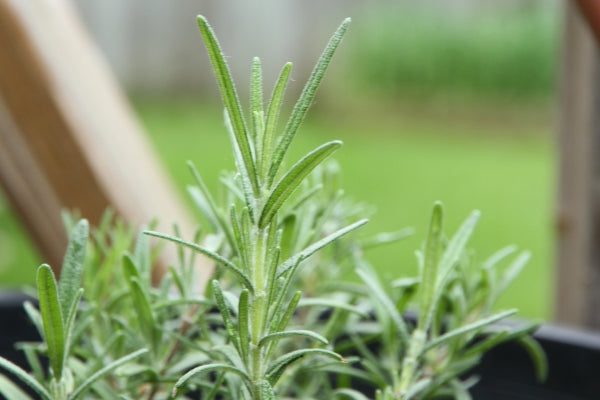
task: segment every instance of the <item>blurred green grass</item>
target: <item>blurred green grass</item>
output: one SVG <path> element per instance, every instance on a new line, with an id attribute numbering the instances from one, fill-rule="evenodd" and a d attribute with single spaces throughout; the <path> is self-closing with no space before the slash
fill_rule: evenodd
<path id="1" fill-rule="evenodd" d="M 444 11 L 431 9 L 429 5 L 384 2 L 372 5 L 356 24 L 350 43 L 355 79 L 362 91 L 371 91 L 394 96 L 409 92 L 414 96 L 421 96 L 433 93 L 446 92 L 474 94 L 478 92 L 487 96 L 512 97 L 528 97 L 549 96 L 556 88 L 556 63 L 560 30 L 560 5 L 557 1 L 518 2 L 511 6 L 475 7 L 471 10 L 455 11 L 450 7 Z"/>
<path id="2" fill-rule="evenodd" d="M 392 115 L 384 109 L 375 121 L 363 118 L 361 113 L 347 110 L 344 118 L 335 118 L 335 112 L 317 112 L 305 122 L 291 149 L 293 160 L 326 140 L 342 139 L 345 145 L 334 156 L 341 165 L 347 194 L 356 200 L 363 201 L 376 207 L 377 212 L 366 228 L 366 232 L 390 231 L 409 226 L 416 228 L 416 235 L 403 242 L 371 251 L 370 258 L 386 278 L 415 272 L 414 251 L 422 242 L 433 202 L 440 199 L 446 205 L 448 234 L 453 232 L 470 211 L 478 207 L 482 212 L 482 220 L 471 243 L 482 260 L 501 247 L 513 243 L 533 252 L 533 258 L 521 277 L 503 298 L 501 306 L 519 306 L 523 315 L 533 317 L 550 317 L 553 280 L 552 210 L 554 197 L 555 153 L 550 133 L 552 125 L 545 105 L 532 106 L 526 110 L 519 107 L 453 103 L 451 112 L 441 105 L 424 104 L 425 111 L 413 113 L 414 104 L 405 108 L 400 104 L 391 105 L 395 110 Z M 138 103 L 138 109 L 178 186 L 193 183 L 184 162 L 187 158 L 194 161 L 210 188 L 216 188 L 220 169 L 232 169 L 233 161 L 222 122 L 220 109 L 193 102 L 181 102 L 176 104 Z"/>
<path id="3" fill-rule="evenodd" d="M 302 128 L 291 149 L 293 159 L 326 140 L 341 138 L 345 144 L 335 157 L 341 163 L 347 195 L 373 205 L 378 210 L 364 232 L 390 231 L 409 226 L 417 228 L 414 237 L 394 245 L 373 250 L 369 257 L 386 278 L 415 272 L 414 251 L 422 242 L 431 206 L 435 200 L 443 200 L 447 213 L 447 232 L 451 233 L 473 208 L 481 209 L 483 216 L 472 242 L 480 258 L 486 257 L 499 248 L 513 243 L 533 252 L 533 258 L 518 281 L 503 298 L 502 306 L 518 306 L 525 317 L 550 317 L 553 279 L 553 254 L 551 218 L 554 191 L 553 184 L 555 157 L 549 133 L 551 126 L 544 104 L 525 110 L 520 107 L 495 107 L 472 103 L 459 106 L 454 102 L 450 111 L 438 104 L 396 104 L 378 107 L 378 112 L 363 113 L 353 110 L 326 112 L 318 109 Z M 142 101 L 136 103 L 137 109 L 168 170 L 183 193 L 185 185 L 193 183 L 185 164 L 188 159 L 195 163 L 209 187 L 215 190 L 220 170 L 232 168 L 233 162 L 219 107 L 194 101 Z M 4 204 L 0 204 L 2 260 L 0 266 L 0 281 L 4 286 L 33 282 L 33 273 L 39 261 Z"/>

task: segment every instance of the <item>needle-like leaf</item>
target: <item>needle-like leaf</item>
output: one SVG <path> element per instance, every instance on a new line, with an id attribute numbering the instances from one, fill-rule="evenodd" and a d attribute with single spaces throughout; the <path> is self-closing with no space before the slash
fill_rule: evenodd
<path id="1" fill-rule="evenodd" d="M 261 159 L 258 161 L 261 167 L 259 170 L 263 179 L 267 177 L 269 162 L 273 149 L 275 129 L 276 130 L 284 94 L 287 83 L 290 75 L 292 64 L 288 62 L 284 66 L 275 85 L 267 111 L 262 147 L 263 149 Z"/>
<path id="2" fill-rule="evenodd" d="M 327 345 L 328 343 L 327 339 L 320 335 L 315 332 L 306 330 L 291 330 L 287 331 L 279 332 L 264 336 L 259 342 L 257 346 L 261 347 L 268 343 L 274 341 L 276 342 L 282 339 L 293 337 L 304 337 L 312 339 L 320 342 L 323 344 Z"/>
<path id="3" fill-rule="evenodd" d="M 243 289 L 241 293 L 239 298 L 238 311 L 238 328 L 240 344 L 241 354 L 244 359 L 247 359 L 248 355 L 248 348 L 250 340 L 248 323 L 249 321 L 249 308 L 248 304 L 249 300 L 249 293 L 247 289 Z"/>
<path id="4" fill-rule="evenodd" d="M 403 346 L 407 346 L 409 339 L 408 330 L 402 316 L 396 308 L 393 302 L 383 288 L 377 278 L 377 277 L 370 273 L 370 271 L 364 268 L 357 268 L 355 271 L 367 286 L 374 299 L 380 303 L 389 315 L 400 336 Z"/>
<path id="5" fill-rule="evenodd" d="M 232 77 L 217 39 L 212 29 L 204 16 L 198 15 L 198 21 L 199 27 L 211 61 L 212 63 L 225 106 L 230 117 L 236 142 L 238 144 L 244 163 L 243 163 L 246 170 L 255 193 L 259 193 L 259 186 L 256 173 L 254 158 L 248 131 L 241 109 L 240 103 Z"/>
<path id="6" fill-rule="evenodd" d="M 251 293 L 255 290 L 254 289 L 249 277 L 234 264 L 216 253 L 201 246 L 173 236 L 151 231 L 144 231 L 144 234 L 168 240 L 185 246 L 205 255 L 224 266 L 227 269 L 234 273 L 235 276 L 240 279 L 241 283 L 249 289 Z"/>
<path id="7" fill-rule="evenodd" d="M 77 400 L 81 396 L 88 390 L 89 390 L 94 383 L 104 376 L 115 370 L 120 366 L 148 352 L 148 349 L 140 349 L 116 360 L 107 365 L 95 373 L 87 379 L 78 387 L 73 392 L 69 398 L 69 400 Z"/>
<path id="8" fill-rule="evenodd" d="M 3 374 L 0 374 L 0 394 L 4 396 L 5 400 L 32 400 L 30 396 L 28 395 L 15 384 L 10 380 Z"/>
<path id="9" fill-rule="evenodd" d="M 267 379 L 271 385 L 275 385 L 287 367 L 291 364 L 306 356 L 317 356 L 317 355 L 329 357 L 339 361 L 343 358 L 338 354 L 329 350 L 312 348 L 314 349 L 302 349 L 290 352 L 282 356 L 273 362 L 273 363 L 268 369 L 266 373 Z"/>
<path id="10" fill-rule="evenodd" d="M 441 247 L 443 220 L 443 209 L 441 203 L 436 203 L 433 208 L 428 234 L 425 246 L 424 263 L 420 288 L 420 296 L 419 301 L 420 305 L 418 327 L 422 331 L 428 331 L 435 308 L 436 292 L 436 284 L 438 276 L 438 266 Z"/>
<path id="11" fill-rule="evenodd" d="M 297 102 L 287 123 L 283 133 L 273 154 L 273 160 L 270 165 L 268 187 L 273 182 L 291 142 L 302 122 L 314 98 L 317 89 L 320 84 L 330 62 L 335 52 L 347 30 L 351 21 L 348 17 L 342 23 L 330 39 L 324 51 L 320 57 L 300 97 Z"/>
<path id="12" fill-rule="evenodd" d="M 24 370 L 22 368 L 8 360 L 0 356 L 0 367 L 11 373 L 32 389 L 38 394 L 40 395 L 43 400 L 53 400 L 51 396 L 45 388 L 36 380 Z"/>
<path id="13" fill-rule="evenodd" d="M 259 221 L 259 227 L 263 228 L 268 225 L 281 206 L 291 195 L 308 174 L 343 144 L 339 141 L 333 141 L 320 146 L 298 161 L 285 175 L 274 188 L 266 202 L 261 214 Z"/>
<path id="14" fill-rule="evenodd" d="M 481 319 L 472 323 L 458 328 L 450 331 L 434 339 L 429 342 L 424 346 L 423 351 L 424 352 L 455 337 L 477 330 L 501 320 L 515 314 L 518 311 L 515 309 L 510 310 L 498 313 L 486 318 Z"/>
<path id="15" fill-rule="evenodd" d="M 262 132 L 258 132 L 255 128 L 258 124 L 257 118 L 262 118 L 264 116 L 262 84 L 262 70 L 260 60 L 257 56 L 253 60 L 250 91 L 251 101 L 250 109 L 251 115 L 253 138 L 254 136 L 255 149 L 258 151 L 262 145 Z M 260 158 L 259 154 L 257 154 L 257 158 Z"/>
<path id="16" fill-rule="evenodd" d="M 61 312 L 61 307 L 59 302 L 56 281 L 53 273 L 50 267 L 43 263 L 38 269 L 37 278 L 37 283 L 40 308 L 40 312 L 42 317 L 44 330 L 44 337 L 47 345 L 51 368 L 56 380 L 60 380 L 62 376 L 65 354 L 65 339 L 63 319 Z"/>
<path id="17" fill-rule="evenodd" d="M 232 342 L 237 349 L 242 353 L 239 334 L 235 327 L 233 320 L 230 313 L 229 308 L 226 303 L 224 295 L 220 285 L 217 280 L 213 280 L 212 283 L 213 293 L 215 298 L 216 304 L 221 314 L 225 327 Z"/>
<path id="18" fill-rule="evenodd" d="M 475 209 L 459 228 L 448 244 L 439 262 L 438 271 L 438 275 L 436 285 L 436 292 L 441 294 L 443 286 L 444 286 L 451 271 L 458 261 L 469 239 L 472 234 L 480 216 L 480 212 Z"/>
<path id="19" fill-rule="evenodd" d="M 61 309 L 62 315 L 66 317 L 71 309 L 73 300 L 81 286 L 86 247 L 88 238 L 89 227 L 87 219 L 81 219 L 77 224 L 72 231 L 69 243 L 60 274 L 59 287 Z"/>
<path id="20" fill-rule="evenodd" d="M 298 260 L 305 259 L 313 254 L 317 251 L 334 241 L 346 234 L 360 227 L 368 222 L 368 219 L 363 219 L 359 221 L 341 229 L 312 244 L 293 256 L 290 257 L 282 263 L 278 270 L 278 277 L 284 274 L 297 263 Z"/>

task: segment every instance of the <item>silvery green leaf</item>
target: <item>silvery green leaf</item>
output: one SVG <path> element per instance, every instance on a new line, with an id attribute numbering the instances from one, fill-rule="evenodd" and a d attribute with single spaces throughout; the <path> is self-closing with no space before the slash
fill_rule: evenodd
<path id="1" fill-rule="evenodd" d="M 315 306 L 328 308 L 331 309 L 340 309 L 348 311 L 359 315 L 366 318 L 369 316 L 366 312 L 355 306 L 346 302 L 333 299 L 310 297 L 312 298 L 301 299 L 298 305 L 298 308 L 303 307 L 315 307 Z"/>
<path id="2" fill-rule="evenodd" d="M 317 184 L 313 187 L 309 189 L 304 191 L 298 198 L 290 207 L 290 210 L 295 211 L 299 209 L 302 205 L 306 203 L 314 196 L 318 193 L 324 188 L 323 184 L 318 183 L 320 184 Z"/>
<path id="3" fill-rule="evenodd" d="M 413 228 L 405 228 L 399 231 L 391 232 L 387 232 L 379 233 L 372 237 L 366 239 L 362 239 L 360 242 L 362 248 L 365 249 L 387 244 L 402 240 L 413 235 L 415 231 Z"/>
<path id="4" fill-rule="evenodd" d="M 144 234 L 164 239 L 181 244 L 198 252 L 207 256 L 217 262 L 218 262 L 235 275 L 245 287 L 249 289 L 251 293 L 254 291 L 253 285 L 247 275 L 242 271 L 233 263 L 214 252 L 194 243 L 189 242 L 179 238 L 153 231 L 144 231 Z"/>
<path id="5" fill-rule="evenodd" d="M 0 367 L 11 373 L 11 374 L 15 376 L 41 396 L 42 399 L 47 400 L 53 400 L 51 396 L 41 383 L 36 380 L 24 370 L 22 368 L 8 360 L 0 356 Z"/>
<path id="6" fill-rule="evenodd" d="M 122 365 L 148 352 L 148 349 L 140 349 L 116 360 L 107 365 L 95 373 L 83 382 L 80 386 L 75 389 L 69 398 L 69 400 L 76 400 L 91 388 L 94 383 L 104 376 L 110 373 Z"/>
<path id="7" fill-rule="evenodd" d="M 213 280 L 212 283 L 213 294 L 215 298 L 216 304 L 220 312 L 227 331 L 232 342 L 236 347 L 236 348 L 241 350 L 240 339 L 238 332 L 235 327 L 229 308 L 226 303 L 220 284 L 217 280 Z"/>
<path id="8" fill-rule="evenodd" d="M 273 149 L 272 149 L 274 142 L 274 134 L 276 129 L 285 89 L 290 75 L 292 64 L 288 62 L 284 65 L 276 83 L 267 110 L 262 147 L 263 147 L 262 161 L 260 159 L 261 173 L 264 179 L 267 175 L 269 166 L 269 162 Z"/>
<path id="9" fill-rule="evenodd" d="M 301 297 L 301 291 L 296 291 L 294 295 L 290 301 L 286 310 L 281 318 L 278 322 L 276 326 L 275 332 L 280 332 L 284 330 L 288 325 L 293 315 L 297 308 L 298 303 Z"/>
<path id="10" fill-rule="evenodd" d="M 186 384 L 188 380 L 197 375 L 200 374 L 213 371 L 232 372 L 243 378 L 246 382 L 250 381 L 250 377 L 246 373 L 246 372 L 238 368 L 228 364 L 218 363 L 211 363 L 213 364 L 208 364 L 197 367 L 191 370 L 182 376 L 175 384 L 171 394 L 172 398 L 176 398 L 178 393 L 179 389 Z"/>
<path id="11" fill-rule="evenodd" d="M 413 399 L 419 393 L 427 389 L 427 388 L 432 382 L 431 378 L 425 378 L 418 381 L 411 386 L 403 396 L 402 399 Z"/>
<path id="12" fill-rule="evenodd" d="M 245 203 L 253 220 L 255 217 L 255 206 L 256 198 L 255 196 L 256 192 L 246 169 L 243 163 L 244 163 L 242 152 L 235 140 L 235 133 L 227 110 L 225 108 L 224 113 L 224 118 L 225 126 L 229 134 L 233 149 L 234 162 L 239 175 L 243 195 Z"/>
<path id="13" fill-rule="evenodd" d="M 240 151 L 244 166 L 248 174 L 253 189 L 255 193 L 259 193 L 259 185 L 257 179 L 253 153 L 247 127 L 242 113 L 239 99 L 230 72 L 219 44 L 213 31 L 204 16 L 198 15 L 198 22 L 210 59 L 212 63 L 225 106 L 231 119 L 235 141 Z"/>
<path id="14" fill-rule="evenodd" d="M 271 192 L 262 210 L 259 220 L 258 226 L 262 228 L 266 227 L 271 221 L 282 205 L 291 195 L 298 186 L 314 168 L 322 162 L 343 144 L 341 141 L 332 141 L 320 146 L 305 156 L 294 165 L 282 178 L 275 186 Z"/>
<path id="15" fill-rule="evenodd" d="M 85 289 L 81 288 L 76 292 L 75 296 L 72 300 L 71 308 L 68 312 L 65 322 L 64 326 L 64 330 L 66 334 L 65 347 L 65 358 L 69 353 L 70 349 L 73 344 L 73 334 L 75 322 L 75 318 L 79 307 L 79 301 L 81 300 L 84 290 Z"/>
<path id="16" fill-rule="evenodd" d="M 228 344 L 224 345 L 214 346 L 213 350 L 220 353 L 224 355 L 231 364 L 232 365 L 242 370 L 246 369 L 245 366 L 244 360 L 241 359 L 239 352 L 232 346 Z"/>
<path id="17" fill-rule="evenodd" d="M 367 223 L 368 219 L 364 219 L 340 229 L 320 240 L 312 244 L 293 256 L 290 257 L 282 263 L 278 270 L 278 277 L 283 275 L 301 259 L 305 259 L 313 254 L 317 251 L 344 235 L 354 230 Z"/>
<path id="18" fill-rule="evenodd" d="M 403 346 L 407 346 L 409 341 L 408 329 L 402 317 L 396 308 L 394 303 L 385 291 L 375 274 L 370 268 L 366 268 L 366 266 L 363 266 L 355 270 L 358 275 L 370 290 L 370 293 L 376 301 L 380 303 L 387 312 L 400 336 Z"/>
<path id="19" fill-rule="evenodd" d="M 307 356 L 325 356 L 341 361 L 342 357 L 338 353 L 323 349 L 314 348 L 312 349 L 301 349 L 290 352 L 276 359 L 269 367 L 266 372 L 267 379 L 271 385 L 275 385 L 287 367 L 291 364 Z"/>
<path id="20" fill-rule="evenodd" d="M 170 300 L 154 301 L 152 304 L 152 309 L 156 311 L 159 310 L 170 307 L 184 305 L 207 305 L 209 306 L 214 304 L 212 302 L 202 297 L 190 297 L 188 298 L 178 298 Z"/>
<path id="21" fill-rule="evenodd" d="M 249 293 L 247 289 L 243 289 L 241 293 L 239 298 L 238 311 L 238 329 L 240 341 L 240 346 L 242 357 L 247 360 L 248 354 L 248 348 L 250 340 L 249 329 L 248 322 L 249 324 L 249 309 L 248 302 L 249 304 L 248 296 L 249 298 Z"/>
<path id="22" fill-rule="evenodd" d="M 496 346 L 506 341 L 509 336 L 509 330 L 505 328 L 504 330 L 497 332 L 491 334 L 474 345 L 470 346 L 466 351 L 462 353 L 462 357 L 470 357 L 478 354 L 482 354 L 487 351 Z"/>
<path id="23" fill-rule="evenodd" d="M 4 396 L 5 400 L 32 400 L 31 397 L 15 384 L 3 374 L 0 374 L 0 395 Z"/>
<path id="24" fill-rule="evenodd" d="M 350 18 L 346 18 L 330 39 L 324 51 L 318 61 L 293 110 L 275 150 L 269 171 L 268 187 L 273 182 L 291 142 L 303 120 L 314 98 L 317 89 L 320 84 L 333 55 L 347 30 L 350 22 Z"/>
<path id="25" fill-rule="evenodd" d="M 517 251 L 517 246 L 513 245 L 510 245 L 499 250 L 493 254 L 487 259 L 483 263 L 483 268 L 488 269 L 488 270 L 494 268 L 499 262 L 507 257 Z"/>
<path id="26" fill-rule="evenodd" d="M 517 342 L 522 346 L 523 346 L 533 360 L 536 371 L 536 377 L 540 383 L 545 381 L 548 375 L 548 361 L 545 353 L 542 347 L 536 340 L 529 336 L 524 336 L 518 337 Z"/>
<path id="27" fill-rule="evenodd" d="M 279 262 L 280 249 L 275 247 L 275 254 L 271 257 L 269 269 L 269 277 L 267 283 L 267 290 L 268 288 L 267 297 L 267 303 L 268 305 L 272 304 L 278 289 L 281 289 L 277 281 L 276 274 L 277 270 L 277 266 Z M 269 313 L 265 312 L 263 326 L 267 324 Z"/>
<path id="28" fill-rule="evenodd" d="M 264 113 L 262 110 L 261 112 L 253 111 L 253 126 L 256 133 L 255 143 L 257 163 L 257 170 L 259 174 L 262 169 L 261 163 L 263 159 L 263 150 L 262 145 L 264 141 L 264 132 L 265 126 Z M 261 176 L 259 176 L 259 180 L 263 180 Z"/>
<path id="29" fill-rule="evenodd" d="M 480 216 L 480 212 L 475 209 L 459 228 L 448 244 L 439 262 L 438 271 L 438 277 L 436 285 L 436 292 L 441 293 L 443 285 L 444 286 L 451 271 L 458 261 L 469 239 L 472 234 Z"/>
<path id="30" fill-rule="evenodd" d="M 438 280 L 439 256 L 440 256 L 443 224 L 443 208 L 441 203 L 436 203 L 433 208 L 429 228 L 428 234 L 425 245 L 423 269 L 421 273 L 420 295 L 419 302 L 420 303 L 419 314 L 418 329 L 428 332 L 436 306 L 435 304 L 438 294 L 441 289 L 437 287 L 436 282 Z"/>
<path id="31" fill-rule="evenodd" d="M 453 395 L 456 400 L 472 400 L 472 398 L 467 389 L 462 383 L 459 379 L 452 379 L 450 382 L 450 386 L 451 386 L 453 391 Z"/>
<path id="32" fill-rule="evenodd" d="M 60 306 L 56 282 L 53 272 L 48 265 L 43 264 L 38 268 L 37 277 L 38 296 L 40 305 L 40 311 L 43 323 L 44 331 L 44 338 L 48 348 L 48 355 L 51 367 L 56 380 L 61 380 L 65 358 L 65 339 L 64 324 Z"/>
<path id="33" fill-rule="evenodd" d="M 400 278 L 395 280 L 390 284 L 394 288 L 401 288 L 405 290 L 413 287 L 420 284 L 421 280 L 421 278 L 417 277 L 409 277 L 405 278 Z"/>
<path id="34" fill-rule="evenodd" d="M 369 400 L 369 398 L 362 393 L 356 390 L 347 388 L 342 388 L 344 389 L 339 389 L 335 390 L 334 395 L 337 398 L 341 397 L 342 398 L 348 398 L 354 400 Z"/>
<path id="35" fill-rule="evenodd" d="M 150 304 L 150 300 L 139 278 L 134 277 L 129 280 L 131 298 L 142 333 L 148 340 L 149 344 L 153 346 L 153 350 L 158 350 L 158 346 L 160 341 L 160 332 L 157 328 L 157 323 Z"/>
<path id="36" fill-rule="evenodd" d="M 428 342 L 423 349 L 423 353 L 430 349 L 443 343 L 448 341 L 453 338 L 482 328 L 515 314 L 517 312 L 516 308 L 508 311 L 501 312 L 455 329 L 452 330 Z"/>
<path id="37" fill-rule="evenodd" d="M 138 271 L 139 275 L 143 282 L 151 282 L 151 268 L 152 268 L 150 256 L 151 251 L 150 248 L 150 242 L 148 236 L 140 233 L 137 236 L 133 252 L 133 260 L 135 260 L 135 264 Z M 141 230 L 143 231 L 148 227 L 142 226 Z"/>
<path id="38" fill-rule="evenodd" d="M 137 266 L 133 258 L 130 253 L 123 253 L 122 260 L 123 271 L 126 281 L 129 282 L 133 278 L 141 279 Z"/>
<path id="39" fill-rule="evenodd" d="M 307 330 L 291 330 L 287 331 L 283 331 L 270 334 L 265 336 L 261 338 L 258 344 L 258 347 L 261 347 L 270 342 L 277 342 L 282 339 L 293 337 L 304 337 L 312 339 L 320 342 L 323 344 L 327 345 L 328 343 L 327 339 L 320 335 L 315 332 Z"/>
<path id="40" fill-rule="evenodd" d="M 187 293 L 186 286 L 184 285 L 178 270 L 173 266 L 169 264 L 168 271 L 170 276 L 178 291 L 180 296 L 185 297 L 186 297 Z"/>
<path id="41" fill-rule="evenodd" d="M 199 210 L 202 215 L 216 232 L 220 228 L 220 224 L 208 200 L 199 186 L 188 186 L 187 190 L 192 200 Z"/>
<path id="42" fill-rule="evenodd" d="M 191 350 L 194 348 L 192 347 L 189 348 L 176 363 L 170 365 L 167 374 L 175 374 L 179 376 L 188 371 L 194 367 L 209 362 L 211 358 L 207 356 L 204 351 Z"/>
<path id="43" fill-rule="evenodd" d="M 252 67 L 250 94 L 251 105 L 250 106 L 251 118 L 253 127 L 257 125 L 255 118 L 264 116 L 262 84 L 262 70 L 260 60 L 258 57 L 254 57 Z M 262 135 L 258 132 L 254 130 L 253 134 L 255 141 L 255 149 L 258 149 L 262 143 Z"/>
<path id="44" fill-rule="evenodd" d="M 23 351 L 30 369 L 31 369 L 30 375 L 35 379 L 40 382 L 44 381 L 45 371 L 44 373 L 45 368 L 43 367 L 39 357 L 39 353 L 37 348 L 37 344 L 25 343 L 18 343 L 16 346 L 17 349 Z"/>
<path id="45" fill-rule="evenodd" d="M 76 224 L 71 233 L 69 243 L 62 266 L 59 283 L 59 290 L 62 315 L 67 316 L 77 293 L 81 285 L 85 258 L 85 254 L 89 230 L 89 225 L 87 220 L 83 219 Z"/>
<path id="46" fill-rule="evenodd" d="M 196 168 L 192 162 L 188 162 L 188 166 L 198 186 L 189 190 L 190 193 L 205 216 L 212 225 L 214 229 L 222 231 L 231 243 L 233 243 L 233 239 L 231 229 L 228 224 L 221 211 L 218 207 Z"/>
<path id="47" fill-rule="evenodd" d="M 497 274 L 496 267 L 498 263 L 510 255 L 517 251 L 517 246 L 511 245 L 498 250 L 482 263 L 482 280 L 484 285 L 492 292 L 487 303 L 490 305 L 494 304 L 499 293 L 496 289 L 497 285 Z"/>
<path id="48" fill-rule="evenodd" d="M 497 290 L 498 295 L 504 292 L 510 285 L 518 276 L 521 272 L 531 257 L 531 252 L 525 251 L 518 255 L 516 259 L 509 265 L 498 283 Z"/>
<path id="49" fill-rule="evenodd" d="M 232 205 L 230 211 L 230 222 L 233 229 L 232 229 L 234 240 L 233 245 L 233 249 L 239 256 L 241 260 L 241 264 L 243 269 L 247 271 L 249 263 L 249 255 L 247 251 L 247 247 L 248 239 L 245 234 L 247 232 L 242 232 L 242 229 L 238 220 L 234 205 Z M 247 217 L 244 212 L 241 217 L 242 218 Z"/>
<path id="50" fill-rule="evenodd" d="M 282 231 L 281 240 L 281 253 L 283 257 L 289 257 L 295 249 L 293 246 L 297 244 L 296 235 L 296 228 L 297 218 L 296 214 L 287 214 L 280 223 Z"/>
<path id="51" fill-rule="evenodd" d="M 275 331 L 278 325 L 279 319 L 282 311 L 283 303 L 283 298 L 287 293 L 291 280 L 283 277 L 277 279 L 275 286 L 272 293 L 270 295 L 271 300 L 276 293 L 277 295 L 274 300 L 273 300 L 268 303 L 270 311 L 268 318 L 268 322 L 270 327 L 269 332 L 271 333 Z M 297 264 L 296 266 L 292 268 L 292 272 L 297 268 Z"/>

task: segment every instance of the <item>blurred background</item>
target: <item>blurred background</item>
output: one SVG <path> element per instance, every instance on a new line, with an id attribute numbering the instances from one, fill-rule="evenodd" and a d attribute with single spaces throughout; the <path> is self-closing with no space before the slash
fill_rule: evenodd
<path id="1" fill-rule="evenodd" d="M 291 60 L 294 65 L 286 104 L 291 107 L 331 33 L 346 16 L 353 17 L 351 28 L 334 60 L 292 150 L 297 156 L 327 140 L 342 139 L 346 145 L 335 155 L 342 167 L 347 195 L 371 205 L 376 212 L 367 228 L 368 232 L 391 231 L 412 225 L 417 231 L 412 238 L 370 254 L 373 263 L 387 278 L 415 272 L 414 251 L 423 240 L 432 203 L 439 199 L 446 205 L 448 234 L 454 231 L 471 210 L 480 208 L 483 217 L 471 243 L 482 260 L 501 247 L 513 243 L 534 253 L 529 265 L 504 297 L 502 306 L 519 306 L 522 316 L 551 318 L 554 281 L 554 210 L 555 206 L 557 78 L 563 6 L 559 0 L 423 0 L 419 2 L 394 0 L 305 0 L 301 1 L 255 0 L 248 2 L 228 0 L 128 0 L 74 0 L 83 21 L 107 59 L 181 192 L 191 180 L 185 162 L 193 159 L 210 188 L 216 188 L 219 171 L 233 166 L 216 85 L 194 17 L 203 13 L 213 25 L 230 64 L 242 101 L 246 102 L 252 56 L 262 58 L 266 94 L 270 92 L 282 64 Z M 0 197 L 0 285 L 17 286 L 33 282 L 36 266 L 41 262 L 4 200 Z"/>

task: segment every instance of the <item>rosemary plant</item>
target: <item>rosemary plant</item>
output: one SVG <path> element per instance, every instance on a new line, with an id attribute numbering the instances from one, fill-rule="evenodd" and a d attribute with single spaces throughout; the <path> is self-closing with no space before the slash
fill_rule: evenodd
<path id="1" fill-rule="evenodd" d="M 198 19 L 201 32 L 214 68 L 225 106 L 225 119 L 232 143 L 237 172 L 231 183 L 238 194 L 227 210 L 218 208 L 196 172 L 199 189 L 197 193 L 206 215 L 223 234 L 229 254 L 228 258 L 205 247 L 170 236 L 154 232 L 148 234 L 170 240 L 193 249 L 207 256 L 231 273 L 242 289 L 237 293 L 226 293 L 218 279 L 212 281 L 211 289 L 230 340 L 221 350 L 225 357 L 224 361 L 205 364 L 191 370 L 176 382 L 172 397 L 194 376 L 212 371 L 237 375 L 241 383 L 233 397 L 265 400 L 274 398 L 274 388 L 288 367 L 293 363 L 308 356 L 323 356 L 341 360 L 340 354 L 318 346 L 299 348 L 277 356 L 276 348 L 281 340 L 296 337 L 303 337 L 326 346 L 328 341 L 318 333 L 303 329 L 287 329 L 301 298 L 301 290 L 288 294 L 297 270 L 304 260 L 323 247 L 364 224 L 367 220 L 359 220 L 311 243 L 296 252 L 290 237 L 293 222 L 298 216 L 289 201 L 296 190 L 312 171 L 342 145 L 339 141 L 326 142 L 303 157 L 286 170 L 282 170 L 287 151 L 310 105 L 333 55 L 349 25 L 350 19 L 345 20 L 331 38 L 312 73 L 281 134 L 277 135 L 277 124 L 284 92 L 291 70 L 290 62 L 283 67 L 267 107 L 263 103 L 261 64 L 255 57 L 252 67 L 250 117 L 247 121 L 243 114 L 233 81 L 216 37 L 204 17 Z M 233 314 L 227 301 L 235 297 Z"/>
<path id="2" fill-rule="evenodd" d="M 444 396 L 466 399 L 473 380 L 463 378 L 485 351 L 508 340 L 519 340 L 531 354 L 542 378 L 545 373 L 543 353 L 529 336 L 536 324 L 515 327 L 497 324 L 516 311 L 494 312 L 495 301 L 528 261 L 528 252 L 519 253 L 501 274 L 497 266 L 517 250 L 507 247 L 479 265 L 466 245 L 480 215 L 475 211 L 449 240 L 442 232 L 443 210 L 440 203 L 434 206 L 426 242 L 417 256 L 421 274 L 383 285 L 363 253 L 370 246 L 398 241 L 412 232 L 406 229 L 361 240 L 351 233 L 366 223 L 367 208 L 344 197 L 338 165 L 327 160 L 342 144 L 338 141 L 325 142 L 286 168 L 287 152 L 310 106 L 326 70 L 350 23 L 345 19 L 329 41 L 282 130 L 278 129 L 284 94 L 291 71 L 291 63 L 283 66 L 266 107 L 263 97 L 261 63 L 257 58 L 252 61 L 250 111 L 244 113 L 219 43 L 204 16 L 197 20 L 215 72 L 225 108 L 224 117 L 234 153 L 235 172 L 223 174 L 220 198 L 211 195 L 193 164 L 189 165 L 196 184 L 188 189 L 203 218 L 203 229 L 192 238 L 182 238 L 176 225 L 172 235 L 147 229 L 139 235 L 108 211 L 98 228 L 90 230 L 86 221 L 65 218 L 71 239 L 58 282 L 49 266 L 39 266 L 37 280 L 39 310 L 30 302 L 24 306 L 43 341 L 19 344 L 30 365 L 30 372 L 0 357 L 0 366 L 24 383 L 28 393 L 0 373 L 0 393 L 10 400 L 29 400 L 33 394 L 45 400 L 108 399 L 233 399 L 266 400 L 291 398 L 422 399 Z M 149 244 L 152 236 L 176 244 L 180 257 L 156 287 L 152 286 L 151 267 L 156 255 Z M 197 288 L 194 260 L 200 254 L 215 262 L 214 276 L 206 288 Z M 354 269 L 361 282 L 344 280 Z M 371 389 L 356 391 L 357 381 Z"/>

